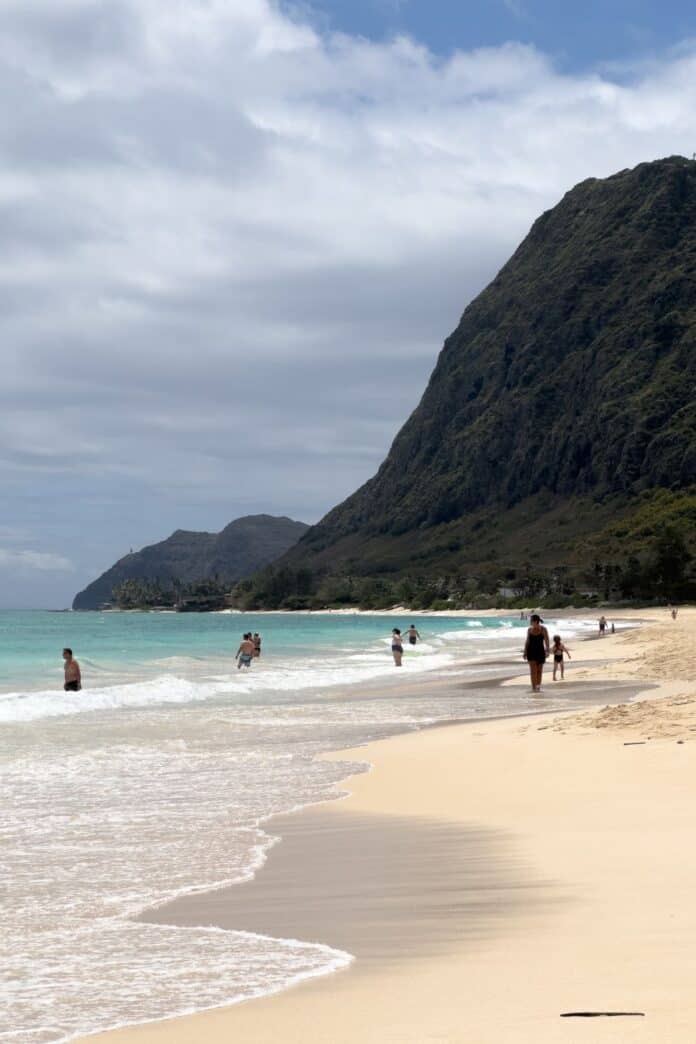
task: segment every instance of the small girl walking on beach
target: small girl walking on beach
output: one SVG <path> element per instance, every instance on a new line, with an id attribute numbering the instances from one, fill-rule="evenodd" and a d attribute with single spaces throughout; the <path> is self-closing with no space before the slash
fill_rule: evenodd
<path id="1" fill-rule="evenodd" d="M 553 680 L 557 681 L 557 671 L 560 666 L 560 679 L 564 680 L 564 655 L 567 655 L 569 660 L 572 659 L 569 651 L 561 639 L 560 635 L 553 635 L 553 645 L 552 649 L 553 655 Z"/>

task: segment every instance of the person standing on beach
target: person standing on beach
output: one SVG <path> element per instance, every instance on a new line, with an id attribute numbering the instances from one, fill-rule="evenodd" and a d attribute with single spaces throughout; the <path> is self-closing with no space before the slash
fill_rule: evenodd
<path id="1" fill-rule="evenodd" d="M 543 669 L 546 658 L 549 654 L 550 648 L 548 631 L 543 625 L 543 621 L 539 615 L 535 613 L 530 616 L 531 625 L 528 629 L 523 656 L 529 662 L 532 692 L 537 693 L 541 692 Z"/>
<path id="2" fill-rule="evenodd" d="M 572 659 L 569 651 L 559 635 L 554 635 L 552 648 L 554 665 L 553 666 L 553 680 L 557 681 L 557 671 L 560 666 L 560 679 L 564 681 L 564 654 L 568 656 L 568 659 Z"/>
<path id="3" fill-rule="evenodd" d="M 247 669 L 250 667 L 254 651 L 254 644 L 252 638 L 251 632 L 244 634 L 238 650 L 236 656 L 238 663 L 238 669 L 243 667 Z"/>
<path id="4" fill-rule="evenodd" d="M 599 632 L 600 636 L 604 636 L 606 631 L 607 625 L 606 619 L 603 614 L 599 620 Z"/>
<path id="5" fill-rule="evenodd" d="M 420 635 L 414 624 L 411 624 L 407 631 L 409 643 L 412 645 L 416 644 L 418 640 L 422 640 Z"/>
<path id="6" fill-rule="evenodd" d="M 252 639 L 253 643 L 253 658 L 259 658 L 261 654 L 261 638 L 258 632 L 255 632 Z"/>
<path id="7" fill-rule="evenodd" d="M 81 684 L 81 671 L 79 663 L 73 656 L 72 648 L 63 648 L 64 670 L 64 691 L 80 691 L 82 687 Z"/>
<path id="8" fill-rule="evenodd" d="M 394 628 L 392 632 L 392 641 L 391 648 L 394 660 L 394 664 L 398 667 L 402 666 L 403 646 L 401 632 L 399 628 Z"/>

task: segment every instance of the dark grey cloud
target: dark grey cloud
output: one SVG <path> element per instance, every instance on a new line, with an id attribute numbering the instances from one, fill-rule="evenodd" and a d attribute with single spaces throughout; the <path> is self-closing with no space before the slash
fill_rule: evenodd
<path id="1" fill-rule="evenodd" d="M 0 574 L 7 603 L 65 605 L 77 589 L 126 550 L 161 538 L 176 527 L 216 529 L 240 513 L 266 510 L 312 521 L 373 474 L 402 421 L 414 409 L 444 339 L 470 298 L 484 286 L 537 215 L 575 181 L 678 149 L 694 129 L 696 67 L 690 50 L 614 84 L 608 80 L 559 76 L 545 57 L 519 44 L 438 61 L 411 40 L 378 45 L 347 37 L 323 37 L 265 0 L 64 0 L 5 2 L 0 52 L 0 297 L 3 379 L 0 383 Z"/>

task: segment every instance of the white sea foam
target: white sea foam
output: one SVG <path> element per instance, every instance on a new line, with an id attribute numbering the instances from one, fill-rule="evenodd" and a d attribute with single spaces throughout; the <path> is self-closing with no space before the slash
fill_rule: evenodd
<path id="1" fill-rule="evenodd" d="M 66 1041 L 84 1033 L 186 1014 L 270 994 L 302 980 L 344 968 L 353 960 L 350 954 L 321 945 L 208 928 L 183 929 L 116 921 L 100 925 L 98 930 L 71 923 L 71 933 L 47 937 L 46 933 L 37 933 L 34 948 L 26 948 L 20 961 L 14 954 L 3 955 L 8 979 L 32 979 L 36 987 L 22 990 L 20 998 L 11 997 L 13 1025 L 0 1030 L 0 1040 L 10 1044 Z M 59 980 L 55 975 L 56 963 L 63 970 Z M 104 981 L 116 970 L 117 981 Z"/>
<path id="2" fill-rule="evenodd" d="M 176 929 L 127 920 L 132 914 L 180 895 L 247 879 L 258 870 L 276 839 L 261 826 L 269 814 L 330 797 L 344 769 L 310 758 L 317 745 L 304 743 L 294 752 L 279 747 L 291 717 L 280 731 L 267 722 L 256 734 L 255 747 L 246 728 L 189 711 L 185 740 L 179 735 L 183 724 L 165 708 L 146 718 L 131 716 L 113 728 L 104 712 L 94 730 L 75 724 L 66 738 L 59 720 L 43 721 L 29 748 L 0 762 L 0 777 L 4 798 L 0 813 L 5 878 L 11 900 L 5 906 L 0 944 L 0 1041 L 40 1044 L 119 1024 L 148 1020 L 242 1000 L 345 965 L 351 956 L 320 944 L 204 929 Z"/>
<path id="3" fill-rule="evenodd" d="M 196 703 L 218 698 L 268 693 L 290 693 L 348 685 L 394 675 L 391 656 L 363 651 L 343 654 L 334 658 L 306 658 L 288 666 L 268 660 L 254 663 L 251 669 L 233 670 L 225 674 L 203 674 L 198 663 L 188 663 L 194 678 L 167 674 L 141 681 L 106 686 L 86 687 L 81 692 L 66 692 L 56 689 L 0 694 L 0 723 L 30 722 L 45 718 L 110 710 Z M 422 643 L 413 650 L 407 647 L 405 659 L 410 673 L 420 673 L 444 667 L 452 662 L 452 655 L 434 644 Z"/>
<path id="4" fill-rule="evenodd" d="M 80 692 L 65 692 L 61 690 L 50 690 L 8 693 L 0 695 L 0 722 L 29 722 L 44 718 L 78 714 L 90 711 L 100 711 L 170 704 L 183 704 L 207 699 L 222 691 L 226 682 L 198 683 L 171 675 L 161 677 L 141 682 L 86 689 Z"/>

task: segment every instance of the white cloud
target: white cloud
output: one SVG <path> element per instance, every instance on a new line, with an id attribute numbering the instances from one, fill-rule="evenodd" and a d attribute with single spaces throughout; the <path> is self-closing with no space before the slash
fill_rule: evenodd
<path id="1" fill-rule="evenodd" d="M 439 346 L 468 301 L 503 263 L 536 216 L 576 182 L 669 153 L 692 153 L 696 139 L 696 43 L 632 72 L 562 75 L 539 50 L 515 43 L 439 57 L 405 36 L 381 44 L 341 34 L 324 35 L 263 0 L 4 0 L 0 55 L 0 304 L 3 314 L 3 386 L 0 390 L 0 482 L 13 507 L 7 525 L 32 528 L 41 546 L 105 567 L 122 547 L 185 525 L 215 528 L 242 510 L 269 509 L 314 519 L 373 472 L 398 426 L 418 400 Z M 328 443 L 338 448 L 332 459 L 317 450 Z"/>
<path id="2" fill-rule="evenodd" d="M 0 566 L 13 570 L 28 570 L 44 572 L 70 572 L 74 570 L 74 564 L 64 556 L 32 550 L 0 549 Z"/>

